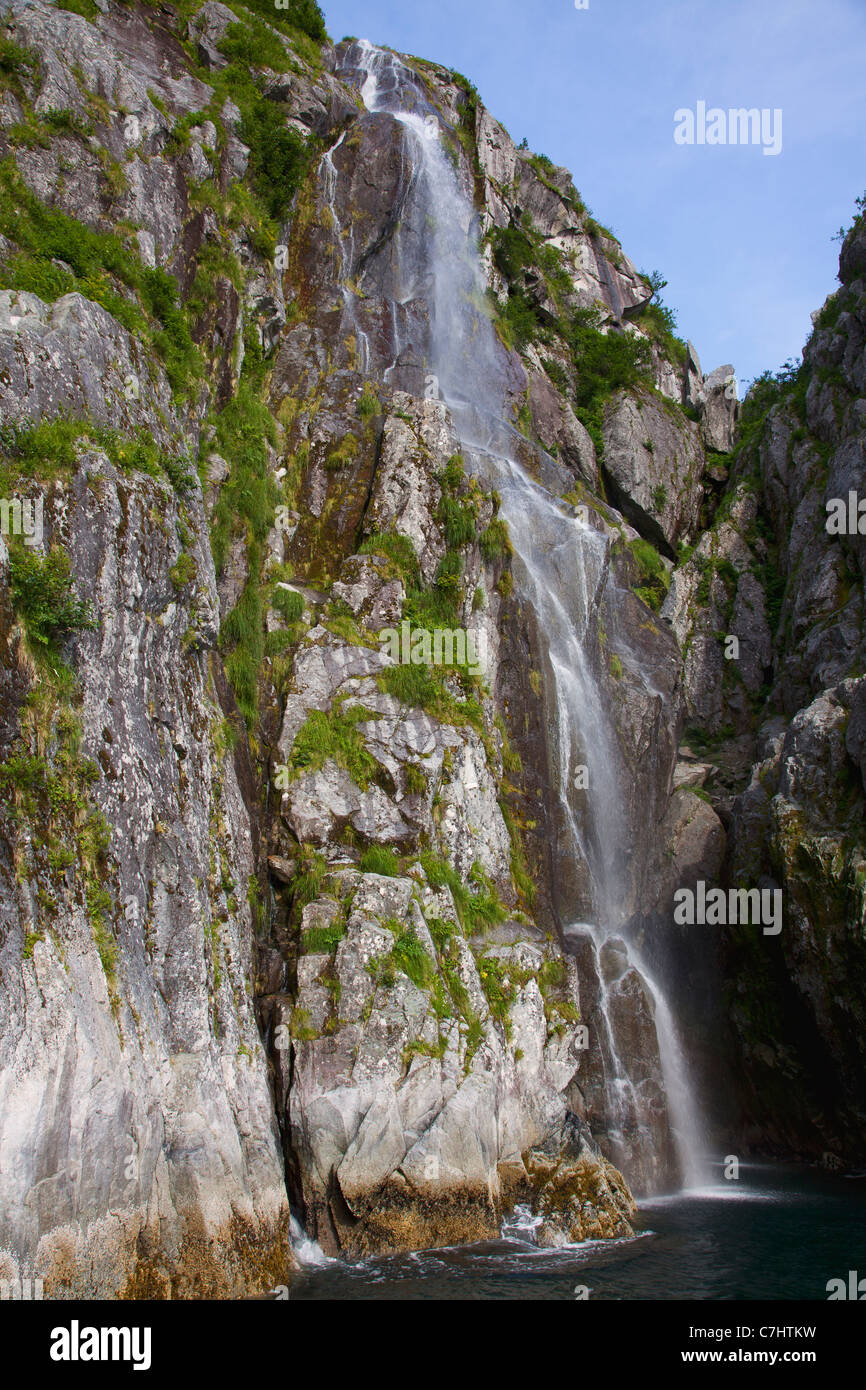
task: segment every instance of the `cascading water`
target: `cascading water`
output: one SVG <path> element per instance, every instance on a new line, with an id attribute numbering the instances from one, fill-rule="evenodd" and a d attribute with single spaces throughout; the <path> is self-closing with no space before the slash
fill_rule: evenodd
<path id="1" fill-rule="evenodd" d="M 590 629 L 597 614 L 597 597 L 608 576 L 609 541 L 572 507 L 535 482 L 517 460 L 526 456 L 527 440 L 508 424 L 502 358 L 486 306 L 486 285 L 474 206 L 443 146 L 448 135 L 416 75 L 393 54 L 361 41 L 347 50 L 341 70 L 356 80 L 368 112 L 387 113 L 402 125 L 406 167 L 405 208 L 425 230 L 423 263 L 414 262 L 406 297 L 423 295 L 429 306 L 427 383 L 449 406 L 468 467 L 498 491 L 514 550 L 513 572 L 522 599 L 532 607 L 546 641 L 552 682 L 547 695 L 565 855 L 579 866 L 576 919 L 563 927 L 565 942 L 597 980 L 597 1002 L 593 1020 L 605 1114 L 589 1116 L 610 1156 L 644 1189 L 664 1182 L 664 1165 L 651 1157 L 659 1107 L 672 1132 L 681 1179 L 690 1186 L 703 1178 L 698 1119 L 674 1022 L 658 982 L 652 979 L 629 932 L 628 894 L 631 881 L 620 754 L 591 653 Z M 623 1054 L 620 1012 L 626 986 L 647 1002 L 663 1077 L 664 1094 Z M 335 218 L 336 171 L 330 151 L 323 162 L 329 200 Z M 393 308 L 394 356 L 386 380 L 401 357 L 400 328 Z M 343 277 L 351 260 L 352 242 L 345 236 Z M 349 312 L 351 295 L 343 290 Z"/>

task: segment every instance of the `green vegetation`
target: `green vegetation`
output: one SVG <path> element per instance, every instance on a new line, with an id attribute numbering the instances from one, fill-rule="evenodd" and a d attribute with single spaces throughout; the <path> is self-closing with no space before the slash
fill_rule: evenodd
<path id="1" fill-rule="evenodd" d="M 44 482 L 76 469 L 80 448 L 89 448 L 104 451 L 112 464 L 124 472 L 140 470 L 154 477 L 167 476 L 179 493 L 194 485 L 194 478 L 187 472 L 188 460 L 176 458 L 158 447 L 143 430 L 131 437 L 87 421 L 57 419 L 36 424 L 8 425 L 0 429 L 0 490 L 8 497 L 20 480 L 35 479 Z"/>
<path id="2" fill-rule="evenodd" d="M 644 277 L 652 291 L 651 300 L 636 314 L 636 321 L 669 360 L 682 368 L 686 365 L 688 354 L 687 344 L 676 335 L 676 316 L 661 300 L 661 291 L 668 285 L 659 272 L 655 271 Z"/>
<path id="3" fill-rule="evenodd" d="M 812 373 L 812 367 L 799 360 L 789 360 L 776 372 L 766 371 L 752 382 L 742 406 L 738 434 L 738 451 L 749 447 L 762 433 L 766 419 L 771 409 L 783 403 L 791 407 L 801 421 L 805 421 L 805 399 Z"/>
<path id="4" fill-rule="evenodd" d="M 32 291 L 49 302 L 74 289 L 101 305 L 161 357 L 173 390 L 180 398 L 189 395 L 202 373 L 201 357 L 192 340 L 185 315 L 178 304 L 175 282 L 163 269 L 146 267 L 135 249 L 117 233 L 96 232 L 75 219 L 43 204 L 24 182 L 10 158 L 0 161 L 0 231 L 20 248 L 0 270 L 0 288 Z M 121 294 L 120 285 L 134 292 L 133 301 Z M 60 259 L 71 268 L 68 272 L 51 263 Z"/>
<path id="5" fill-rule="evenodd" d="M 269 68 L 278 72 L 286 70 L 289 64 L 286 49 L 272 29 L 253 14 L 243 22 L 229 24 L 219 46 L 219 51 L 232 62 L 251 68 Z"/>
<path id="6" fill-rule="evenodd" d="M 244 8 L 249 11 L 254 11 L 263 16 L 269 24 L 287 32 L 291 38 L 300 33 L 305 34 L 317 44 L 324 43 L 328 37 L 324 18 L 320 7 L 316 0 L 287 0 L 283 8 L 276 9 L 272 0 L 245 0 Z"/>
<path id="7" fill-rule="evenodd" d="M 375 416 L 382 413 L 382 407 L 370 382 L 366 382 L 363 393 L 358 403 L 357 409 L 360 417 L 366 422 Z"/>
<path id="8" fill-rule="evenodd" d="M 603 455 L 602 428 L 605 402 L 618 390 L 651 385 L 651 349 L 647 340 L 633 334 L 615 331 L 602 332 L 600 314 L 595 309 L 578 309 L 572 314 L 568 338 L 578 376 L 576 399 L 576 413 L 591 435 L 600 459 Z"/>
<path id="9" fill-rule="evenodd" d="M 444 673 L 460 668 L 432 667 L 421 664 L 401 664 L 388 667 L 377 680 L 381 689 L 407 706 L 422 709 L 440 722 L 458 726 L 469 725 L 481 733 L 484 727 L 481 707 L 475 698 L 459 699 L 451 694 L 444 682 Z"/>
<path id="10" fill-rule="evenodd" d="M 95 19 L 99 13 L 99 9 L 93 0 L 57 0 L 58 8 L 77 14 L 89 20 Z"/>
<path id="11" fill-rule="evenodd" d="M 537 893 L 536 886 L 529 872 L 518 821 L 513 811 L 504 798 L 500 798 L 499 804 L 509 835 L 511 843 L 510 864 L 512 883 L 519 900 L 525 906 L 531 908 Z"/>
<path id="12" fill-rule="evenodd" d="M 462 457 L 455 453 L 437 476 L 441 491 L 436 517 L 443 531 L 448 549 L 430 586 L 423 582 L 417 557 L 410 539 L 397 533 L 377 534 L 366 539 L 361 548 L 362 553 L 380 556 L 385 563 L 385 577 L 399 576 L 407 587 L 403 615 L 415 629 L 451 631 L 458 627 L 460 591 L 464 565 L 461 550 L 476 541 L 478 508 L 483 497 L 474 480 L 466 481 Z M 442 722 L 458 725 L 468 724 L 484 734 L 483 710 L 475 697 L 480 679 L 470 674 L 468 658 L 465 664 L 440 665 L 404 664 L 388 667 L 378 680 L 381 689 L 408 705 L 423 709 Z M 486 533 L 485 546 L 493 553 L 506 553 L 507 532 L 502 522 L 493 522 Z M 449 687 L 449 676 L 456 676 L 467 698 L 459 699 Z"/>
<path id="13" fill-rule="evenodd" d="M 302 845 L 298 872 L 293 883 L 293 898 L 292 903 L 293 913 L 299 916 L 303 908 L 314 901 L 320 896 L 328 871 L 328 865 L 323 855 Z"/>
<path id="14" fill-rule="evenodd" d="M 181 552 L 174 566 L 170 569 L 169 576 L 174 587 L 180 589 L 193 582 L 197 575 L 197 567 L 194 557 L 186 552 Z"/>
<path id="15" fill-rule="evenodd" d="M 425 851 L 419 858 L 431 888 L 446 887 L 450 889 L 461 924 L 469 934 L 482 931 L 487 927 L 506 920 L 509 914 L 507 907 L 500 902 L 490 881 L 478 864 L 473 865 L 467 885 L 445 860 L 431 851 Z"/>
<path id="16" fill-rule="evenodd" d="M 853 230 L 861 225 L 866 217 L 866 192 L 855 199 L 855 205 L 857 210 L 852 223 L 849 228 L 840 227 L 836 240 L 844 241 Z"/>
<path id="17" fill-rule="evenodd" d="M 324 926 L 307 928 L 302 935 L 300 945 L 302 955 L 334 952 L 345 933 L 345 921 L 341 915 L 337 914 L 331 922 Z"/>
<path id="18" fill-rule="evenodd" d="M 76 597 L 70 586 L 71 566 L 67 552 L 61 546 L 53 546 L 45 557 L 16 544 L 10 551 L 10 593 L 14 609 L 25 627 L 29 643 L 41 648 L 56 659 L 58 644 L 74 630 L 94 630 L 96 625 L 85 602 Z"/>
<path id="19" fill-rule="evenodd" d="M 24 96 L 23 79 L 32 79 L 38 69 L 39 63 L 38 55 L 33 51 L 26 49 L 5 36 L 0 36 L 0 90 L 5 88 L 11 91 L 21 100 Z"/>
<path id="20" fill-rule="evenodd" d="M 31 690 L 22 709 L 22 734 L 0 769 L 0 808 L 18 842 L 18 851 L 30 864 L 30 870 L 51 887 L 40 892 L 41 911 L 53 917 L 63 897 L 79 902 L 85 909 L 107 981 L 112 1010 L 117 1015 L 119 1004 L 116 987 L 117 945 L 108 918 L 113 901 L 106 885 L 111 828 L 94 803 L 92 786 L 101 777 L 98 764 L 81 756 L 82 727 L 67 697 L 79 697 L 71 678 L 63 679 L 49 663 L 43 667 L 43 681 Z M 36 941 L 47 939 L 43 929 L 26 935 L 24 956 L 31 959 Z M 35 756 L 27 750 L 37 731 L 43 752 Z"/>
<path id="21" fill-rule="evenodd" d="M 249 96 L 241 107 L 243 115 L 239 138 L 251 148 L 249 170 L 253 186 L 270 217 L 277 221 L 283 220 L 288 214 L 294 196 L 301 184 L 309 163 L 309 150 L 302 136 L 295 130 L 284 125 L 285 113 L 279 106 L 260 97 L 256 100 Z"/>
<path id="22" fill-rule="evenodd" d="M 303 596 L 298 591 L 281 587 L 277 587 L 272 595 L 271 606 L 278 611 L 288 624 L 294 624 L 300 621 L 303 615 L 305 605 Z"/>
<path id="23" fill-rule="evenodd" d="M 425 990 L 430 988 L 437 976 L 436 963 L 425 949 L 412 926 L 394 923 L 399 933 L 395 945 L 390 954 L 390 960 L 394 967 L 408 977 L 417 988 Z"/>
<path id="24" fill-rule="evenodd" d="M 482 955 L 477 962 L 481 984 L 492 1016 L 505 1027 L 507 1037 L 510 1032 L 510 1010 L 517 997 L 519 990 L 532 976 L 532 972 L 519 967 L 512 961 L 505 961 L 491 955 Z"/>
<path id="25" fill-rule="evenodd" d="M 351 464 L 358 454 L 359 446 L 358 440 L 353 434 L 348 433 L 343 438 L 338 446 L 329 453 L 326 459 L 325 466 L 328 471 L 339 471 Z"/>
<path id="26" fill-rule="evenodd" d="M 527 215 L 519 226 L 492 229 L 489 235 L 495 264 L 508 283 L 508 298 L 504 308 L 498 306 L 500 333 L 507 345 L 521 350 L 536 339 L 549 340 L 551 327 L 560 327 L 549 321 L 538 307 L 534 292 L 530 292 L 525 272 L 530 269 L 541 273 L 548 298 L 552 300 L 560 317 L 567 320 L 573 288 L 572 280 L 559 250 L 544 241 Z"/>
<path id="27" fill-rule="evenodd" d="M 345 710 L 338 704 L 330 713 L 311 711 L 296 737 L 289 763 L 296 776 L 308 771 L 319 771 L 328 760 L 332 759 L 347 772 L 362 791 L 366 791 L 370 784 L 381 772 L 380 766 L 368 751 L 356 725 L 379 718 L 376 714 L 362 707 L 355 707 Z"/>
<path id="28" fill-rule="evenodd" d="M 389 577 L 399 576 L 407 585 L 420 586 L 420 567 L 413 543 L 409 537 L 397 532 L 375 533 L 364 540 L 360 547 L 360 554 L 371 554 L 385 557 L 390 562 L 391 570 Z"/>
<path id="29" fill-rule="evenodd" d="M 658 551 L 648 542 L 641 538 L 628 543 L 628 548 L 637 564 L 639 572 L 640 582 L 635 588 L 636 593 L 648 607 L 658 612 L 661 608 L 670 586 L 670 576 Z"/>
<path id="30" fill-rule="evenodd" d="M 506 523 L 498 518 L 494 518 L 479 538 L 479 542 L 481 553 L 485 561 L 489 563 L 497 559 L 511 555 L 513 551 Z"/>
<path id="31" fill-rule="evenodd" d="M 244 536 L 249 570 L 247 582 L 235 608 L 226 617 L 220 633 L 220 648 L 228 653 L 225 667 L 247 726 L 252 728 L 258 717 L 258 677 L 264 654 L 264 609 L 262 576 L 266 537 L 274 522 L 279 493 L 269 471 L 267 445 L 276 443 L 275 422 L 248 379 L 241 382 L 237 394 L 215 419 L 215 450 L 233 461 L 229 476 L 222 487 L 211 523 L 211 546 L 217 575 L 223 571 L 233 540 Z"/>
<path id="32" fill-rule="evenodd" d="M 368 847 L 361 856 L 359 867 L 362 872 L 391 877 L 398 877 L 402 871 L 400 858 L 393 850 L 386 846 L 376 844 Z"/>
<path id="33" fill-rule="evenodd" d="M 562 361 L 548 355 L 541 360 L 556 388 L 569 399 L 593 441 L 599 461 L 603 456 L 604 406 L 614 393 L 623 390 L 655 391 L 653 344 L 674 364 L 685 365 L 688 346 L 675 334 L 676 318 L 658 297 L 666 282 L 656 273 L 645 278 L 653 293 L 649 303 L 632 316 L 642 331 L 636 334 L 605 323 L 599 308 L 574 307 L 573 274 L 560 251 L 538 234 L 528 214 L 507 228 L 493 228 L 488 235 L 496 267 L 507 281 L 508 295 L 505 305 L 498 305 L 498 330 L 507 347 L 522 350 L 533 342 L 566 349 L 573 363 L 576 390 Z M 548 183 L 553 167 L 543 156 L 534 156 L 531 161 L 541 180 Z M 583 229 L 591 235 L 609 238 L 613 236 L 588 216 Z M 604 250 L 609 259 L 617 259 L 608 239 Z M 564 195 L 578 206 L 579 198 Z"/>

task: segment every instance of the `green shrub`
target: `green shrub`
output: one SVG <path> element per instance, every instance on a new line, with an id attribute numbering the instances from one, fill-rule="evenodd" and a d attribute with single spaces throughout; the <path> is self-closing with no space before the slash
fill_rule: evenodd
<path id="1" fill-rule="evenodd" d="M 279 38 L 257 17 L 251 16 L 247 22 L 229 24 L 218 46 L 220 52 L 231 61 L 250 68 L 269 68 L 282 73 L 290 68 L 291 60 Z"/>
<path id="2" fill-rule="evenodd" d="M 614 330 L 602 333 L 599 312 L 593 309 L 578 309 L 572 315 L 569 330 L 569 341 L 577 372 L 576 413 L 592 437 L 599 458 L 603 453 L 602 425 L 605 401 L 616 391 L 651 383 L 652 352 L 648 341 L 636 335 Z"/>
<path id="3" fill-rule="evenodd" d="M 38 68 L 39 62 L 37 54 L 23 47 L 4 36 L 0 36 L 0 89 L 7 87 L 19 96 L 23 96 L 22 78 L 33 76 Z"/>
<path id="4" fill-rule="evenodd" d="M 14 608 L 24 623 L 29 640 L 47 649 L 74 630 L 93 630 L 96 625 L 90 615 L 88 605 L 74 595 L 70 585 L 71 565 L 68 553 L 59 546 L 52 547 L 46 556 L 16 546 L 10 553 L 10 592 Z"/>
<path id="5" fill-rule="evenodd" d="M 518 351 L 523 350 L 538 337 L 540 330 L 540 323 L 536 309 L 524 291 L 519 289 L 510 291 L 506 304 L 500 315 L 499 326 L 507 346 Z"/>
<path id="6" fill-rule="evenodd" d="M 261 14 L 271 24 L 279 28 L 285 27 L 300 31 L 317 43 L 324 43 L 327 39 L 327 31 L 324 18 L 320 7 L 316 0 L 288 0 L 284 7 L 277 9 L 272 0 L 245 0 L 244 8 Z"/>
<path id="7" fill-rule="evenodd" d="M 510 283 L 515 282 L 526 267 L 533 263 L 533 246 L 528 235 L 518 227 L 510 226 L 506 228 L 493 228 L 491 232 L 491 240 L 494 262 L 498 270 Z"/>
<path id="8" fill-rule="evenodd" d="M 262 98 L 256 91 L 239 103 L 243 118 L 239 136 L 250 149 L 249 172 L 255 190 L 261 198 L 269 216 L 277 222 L 283 221 L 288 214 L 295 194 L 302 183 L 309 161 L 309 151 L 303 138 L 296 130 L 285 125 L 285 115 L 278 105 Z"/>
<path id="9" fill-rule="evenodd" d="M 173 279 L 162 269 L 145 267 L 136 251 L 125 245 L 118 233 L 98 232 L 64 213 L 43 204 L 21 178 L 11 158 L 0 163 L 0 232 L 14 241 L 21 250 L 0 272 L 0 287 L 29 290 L 53 299 L 74 289 L 101 305 L 130 332 L 151 343 L 162 358 L 173 390 L 179 395 L 186 395 L 202 373 L 201 357 L 193 342 L 185 316 L 177 301 L 177 290 Z M 111 277 L 135 292 L 137 302 L 131 302 L 113 287 Z M 71 275 L 50 264 L 56 258 L 70 266 Z"/>

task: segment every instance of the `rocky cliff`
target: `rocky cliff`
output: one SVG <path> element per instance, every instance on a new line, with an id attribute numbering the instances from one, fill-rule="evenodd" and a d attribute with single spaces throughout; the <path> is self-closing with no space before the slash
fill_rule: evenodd
<path id="1" fill-rule="evenodd" d="M 739 422 L 730 366 L 706 376 L 646 277 L 586 209 L 568 172 L 516 146 L 459 73 L 347 40 L 333 47 L 311 0 L 286 7 L 4 0 L 0 8 L 0 393 L 4 538 L 0 561 L 0 904 L 0 1261 L 60 1296 L 231 1296 L 272 1287 L 291 1267 L 290 1208 L 328 1251 L 358 1254 L 494 1236 L 515 1203 L 536 1212 L 541 1244 L 630 1233 L 636 1193 L 678 1181 L 685 1163 L 660 986 L 711 1006 L 694 1028 L 695 1056 L 711 1057 L 720 1027 L 737 1090 L 724 1137 L 798 1151 L 861 1154 L 862 792 L 862 544 L 823 531 L 823 498 L 856 487 L 863 446 L 863 232 L 859 222 L 843 247 L 841 292 L 825 306 L 797 380 L 759 383 Z M 670 925 L 674 889 L 696 879 L 784 887 L 790 916 L 778 942 L 740 932 L 686 939 Z M 482 280 L 447 299 L 435 267 L 478 246 Z M 619 820 L 600 818 L 596 727 L 603 725 Z M 527 534 L 502 477 L 533 491 Z M 563 666 L 579 665 L 582 685 L 564 697 Z M 452 648 L 438 660 L 423 644 L 446 631 Z M 740 637 L 739 663 L 725 662 L 725 635 Z M 430 193 L 447 182 L 452 217 Z M 469 322 L 473 361 L 456 350 Z"/>
<path id="2" fill-rule="evenodd" d="M 728 837 L 721 882 L 766 884 L 784 893 L 785 928 L 759 946 L 736 928 L 721 933 L 717 945 L 742 1089 L 736 1121 L 762 1151 L 796 1152 L 831 1163 L 858 1162 L 863 1152 L 864 702 L 863 541 L 855 506 L 864 489 L 866 342 L 866 228 L 861 210 L 841 245 L 839 287 L 817 314 L 801 363 L 757 380 L 747 398 L 737 447 L 727 466 L 712 524 L 675 575 L 661 615 L 668 618 L 684 652 L 684 692 L 688 734 Z M 738 659 L 726 662 L 719 632 L 739 639 Z M 848 515 L 854 494 L 854 521 L 836 528 L 840 503 Z"/>

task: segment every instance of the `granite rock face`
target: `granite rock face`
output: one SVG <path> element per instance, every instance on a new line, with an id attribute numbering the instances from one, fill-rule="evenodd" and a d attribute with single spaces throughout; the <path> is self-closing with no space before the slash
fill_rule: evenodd
<path id="1" fill-rule="evenodd" d="M 863 790 L 860 739 L 863 659 L 863 539 L 857 532 L 836 534 L 828 527 L 828 505 L 862 493 L 866 442 L 863 400 L 866 296 L 862 274 L 864 231 L 862 216 L 845 238 L 840 259 L 840 287 L 819 312 L 797 376 L 756 387 L 743 407 L 749 442 L 737 450 L 712 524 L 683 566 L 675 570 L 663 610 L 685 654 L 684 692 L 690 742 L 704 739 L 713 773 L 708 788 L 728 831 L 728 850 L 720 881 L 733 886 L 762 886 L 783 891 L 784 927 L 776 940 L 731 927 L 719 944 L 717 967 L 726 979 L 734 1030 L 730 1051 L 742 1085 L 729 1123 L 744 1126 L 748 1142 L 759 1148 L 856 1163 L 863 1152 L 861 977 L 863 972 L 862 929 Z"/>
<path id="2" fill-rule="evenodd" d="M 842 247 L 843 289 L 823 312 L 806 357 L 813 371 L 802 401 L 777 400 L 745 451 L 731 452 L 739 413 L 727 366 L 704 377 L 696 352 L 659 329 L 652 286 L 584 207 L 568 172 L 516 146 L 464 81 L 438 65 L 400 59 L 415 115 L 434 120 L 480 243 L 492 347 L 474 366 L 502 418 L 484 418 L 477 399 L 448 404 L 430 367 L 435 219 L 418 196 L 406 123 L 361 101 L 370 48 L 308 41 L 210 0 L 190 15 L 100 0 L 94 20 L 32 0 L 2 0 L 13 52 L 0 96 L 0 152 L 17 166 L 18 224 L 0 210 L 0 437 L 4 478 L 20 503 L 41 504 L 42 534 L 0 536 L 0 1274 L 42 1278 L 50 1296 L 235 1297 L 265 1292 L 291 1272 L 290 1208 L 329 1253 L 359 1255 L 494 1237 L 515 1203 L 535 1212 L 540 1246 L 630 1235 L 636 1193 L 673 1183 L 680 1170 L 649 973 L 703 1002 L 702 964 L 670 926 L 672 893 L 699 879 L 784 884 L 794 925 L 758 973 L 751 938 L 719 937 L 714 958 L 738 991 L 734 1020 L 744 1072 L 738 1122 L 754 1142 L 855 1155 L 860 1144 L 862 841 L 866 708 L 862 678 L 862 538 L 832 539 L 823 528 L 824 502 L 863 480 L 863 232 Z M 550 628 L 486 467 L 501 444 L 544 495 L 544 561 L 603 707 L 619 773 L 618 927 L 603 939 L 589 931 L 598 848 L 587 787 L 561 788 L 565 767 Z M 594 341 L 638 344 L 639 380 L 589 402 L 573 328 L 593 322 Z M 820 1112 L 805 1042 L 763 1036 L 760 1020 L 792 1000 L 839 1071 L 838 1104 Z M 483 440 L 471 468 L 458 442 L 472 428 Z"/>

